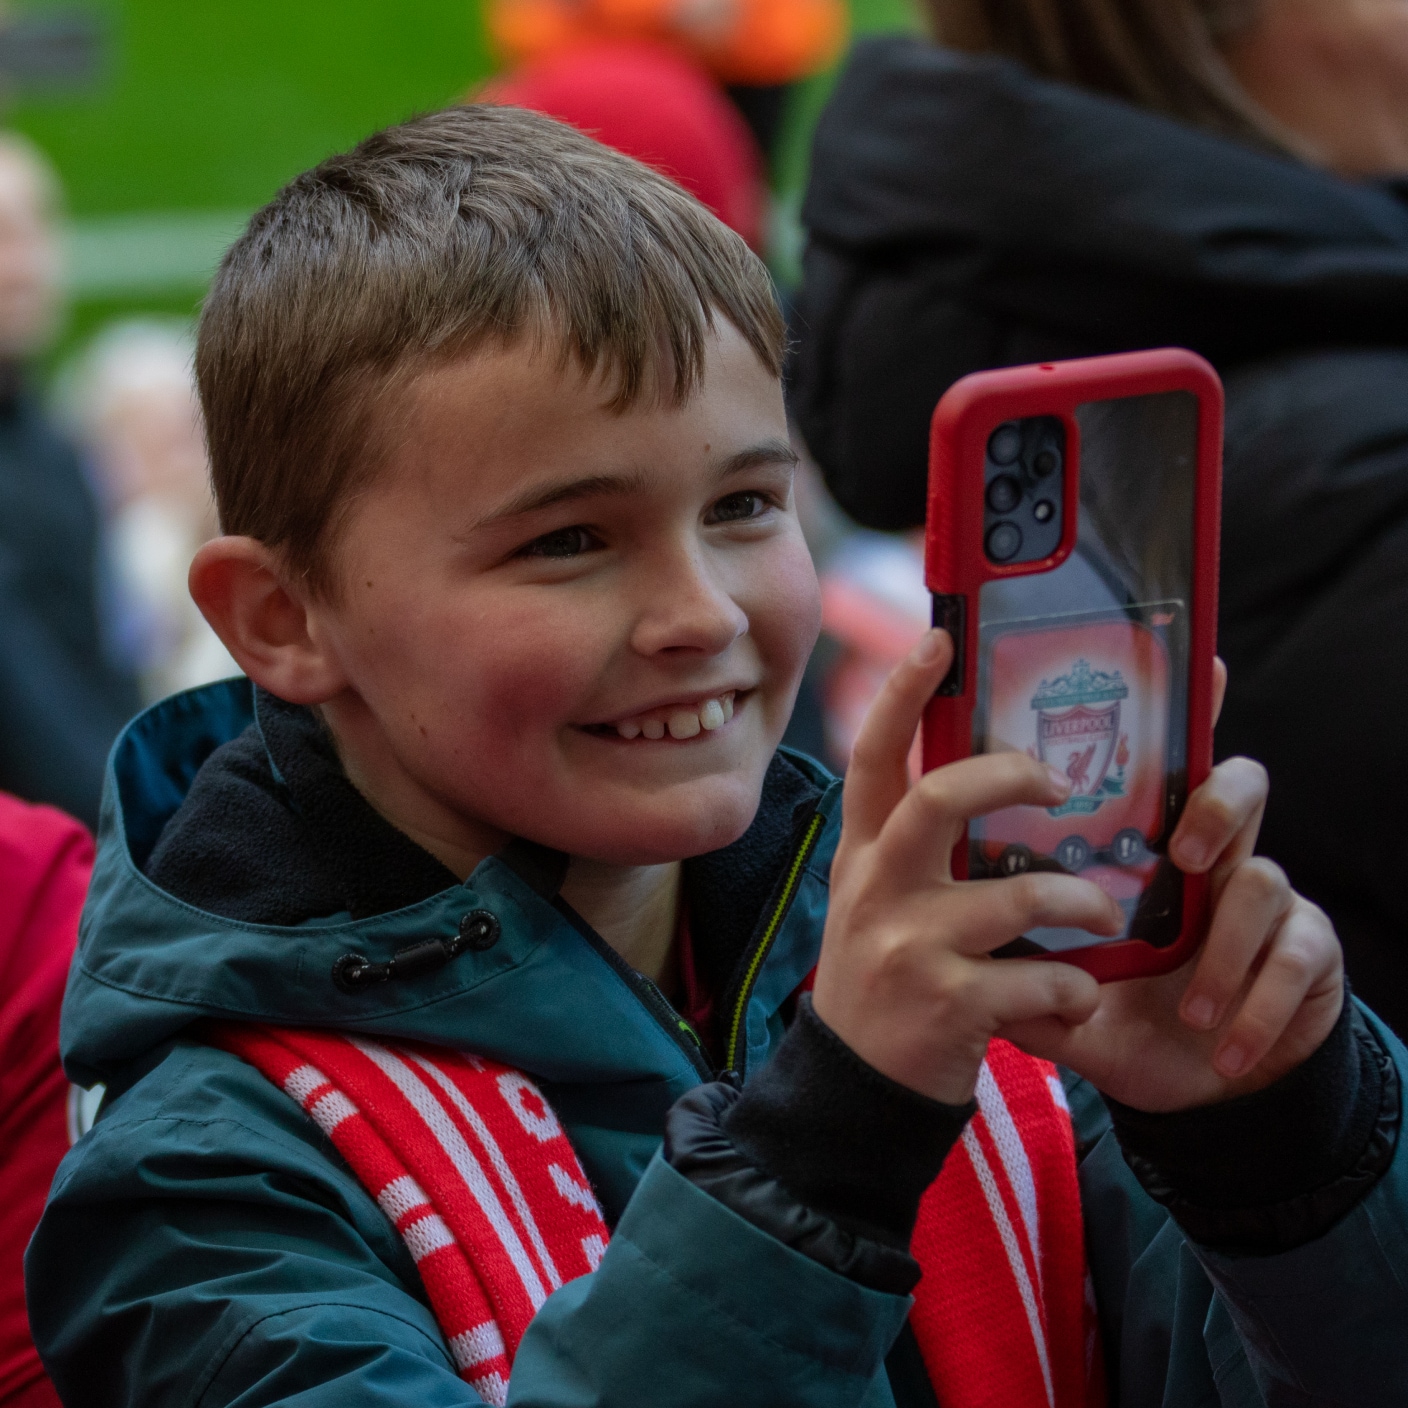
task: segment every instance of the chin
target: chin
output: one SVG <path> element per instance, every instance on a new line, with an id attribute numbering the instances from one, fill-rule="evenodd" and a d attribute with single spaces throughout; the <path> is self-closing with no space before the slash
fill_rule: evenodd
<path id="1" fill-rule="evenodd" d="M 711 795 L 692 797 L 684 802 L 662 797 L 634 806 L 625 798 L 620 804 L 593 808 L 589 814 L 574 818 L 551 839 L 543 835 L 543 842 L 572 855 L 610 865 L 653 865 L 682 860 L 730 846 L 746 832 L 756 813 L 760 796 L 758 787 L 700 788 Z"/>

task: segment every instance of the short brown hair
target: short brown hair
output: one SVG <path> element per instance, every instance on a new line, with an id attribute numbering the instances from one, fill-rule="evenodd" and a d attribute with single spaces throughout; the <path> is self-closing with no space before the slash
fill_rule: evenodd
<path id="1" fill-rule="evenodd" d="M 1110 95 L 1254 145 L 1302 156 L 1304 144 L 1259 108 L 1240 86 L 1222 55 L 1221 45 L 1253 22 L 1261 0 L 926 0 L 936 39 L 960 51 L 1000 53 L 1017 60 L 1037 73 Z"/>
<path id="2" fill-rule="evenodd" d="M 781 375 L 785 333 L 767 269 L 745 243 L 685 191 L 649 168 L 545 116 L 511 107 L 470 105 L 433 113 L 381 132 L 296 178 L 259 212 L 220 264 L 201 317 L 196 365 L 222 530 L 254 536 L 273 548 L 316 589 L 328 589 L 327 548 L 349 501 L 378 466 L 375 410 L 402 373 L 530 335 L 558 343 L 563 361 L 615 374 L 615 408 L 626 409 L 651 385 L 677 402 L 686 399 L 702 376 L 708 333 L 719 315 L 736 327 L 771 372 Z"/>

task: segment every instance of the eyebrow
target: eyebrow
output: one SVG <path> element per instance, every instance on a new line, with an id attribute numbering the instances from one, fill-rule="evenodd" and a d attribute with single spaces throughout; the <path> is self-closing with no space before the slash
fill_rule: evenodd
<path id="1" fill-rule="evenodd" d="M 584 498 L 623 495 L 639 492 L 645 487 L 646 475 L 638 471 L 630 474 L 588 476 L 561 483 L 528 488 L 472 525 L 471 531 Z M 715 478 L 721 482 L 737 474 L 769 464 L 781 464 L 794 468 L 799 462 L 799 456 L 786 441 L 775 439 L 758 443 L 730 456 L 719 465 Z"/>
<path id="2" fill-rule="evenodd" d="M 788 442 L 778 439 L 769 439 L 743 450 L 723 461 L 719 469 L 717 478 L 721 481 L 735 474 L 770 464 L 780 464 L 795 468 L 800 462 L 800 457 Z"/>
<path id="3" fill-rule="evenodd" d="M 528 488 L 472 525 L 476 529 L 506 520 L 519 517 L 582 498 L 628 494 L 644 488 L 645 475 L 639 473 L 623 475 L 595 475 L 560 483 Z"/>

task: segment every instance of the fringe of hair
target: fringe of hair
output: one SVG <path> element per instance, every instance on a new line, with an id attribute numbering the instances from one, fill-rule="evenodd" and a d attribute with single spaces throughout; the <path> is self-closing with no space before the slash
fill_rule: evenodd
<path id="1" fill-rule="evenodd" d="M 223 260 L 203 308 L 196 365 L 221 528 L 263 540 L 315 589 L 329 587 L 328 550 L 346 510 L 377 470 L 391 394 L 406 375 L 431 362 L 529 338 L 560 348 L 561 362 L 615 377 L 614 409 L 625 410 L 647 391 L 682 402 L 699 383 L 716 318 L 733 323 L 770 371 L 781 375 L 785 330 L 767 269 L 744 242 L 681 188 L 649 168 L 541 115 L 512 107 L 470 105 L 431 114 L 381 132 L 296 178 L 256 215 Z"/>

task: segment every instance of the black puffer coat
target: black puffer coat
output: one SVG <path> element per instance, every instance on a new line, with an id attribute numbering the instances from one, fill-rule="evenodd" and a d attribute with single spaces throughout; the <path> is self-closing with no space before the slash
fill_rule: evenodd
<path id="1" fill-rule="evenodd" d="M 1191 346 L 1219 366 L 1228 390 L 1220 644 L 1233 684 L 1218 733 L 1218 753 L 1246 752 L 1268 763 L 1274 784 L 1261 847 L 1336 919 L 1359 991 L 1402 1032 L 1408 1031 L 1408 199 L 1392 185 L 1357 185 L 1080 90 L 1037 79 L 1006 60 L 955 55 L 917 39 L 887 38 L 859 45 L 818 128 L 804 219 L 809 232 L 792 389 L 794 411 L 837 499 L 866 525 L 896 529 L 922 521 L 928 423 L 935 401 L 956 378 L 979 368 L 1164 345 Z"/>

